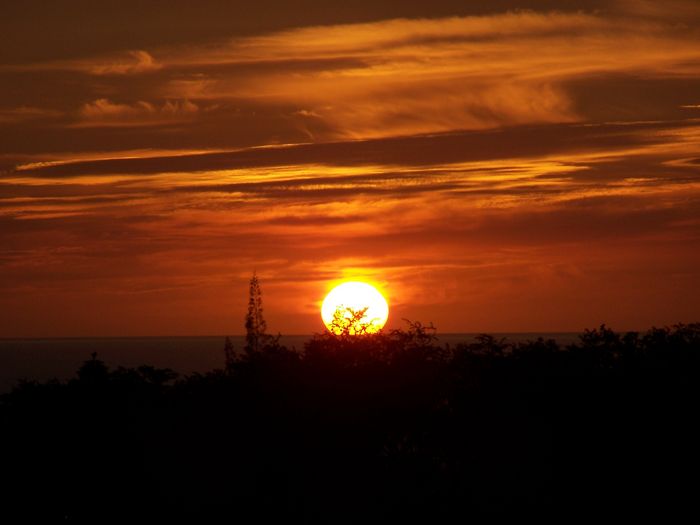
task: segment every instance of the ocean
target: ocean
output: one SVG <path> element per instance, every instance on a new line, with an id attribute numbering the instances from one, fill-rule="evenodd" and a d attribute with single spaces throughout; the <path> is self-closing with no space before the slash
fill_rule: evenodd
<path id="1" fill-rule="evenodd" d="M 73 377 L 82 363 L 90 358 L 93 352 L 111 368 L 150 365 L 160 368 L 169 368 L 181 374 L 204 373 L 224 366 L 224 346 L 225 336 L 194 336 L 190 337 L 123 337 L 77 338 L 11 339 L 0 339 L 0 393 L 8 392 L 21 378 L 43 382 L 52 379 L 67 380 Z M 539 337 L 555 339 L 563 345 L 575 342 L 579 334 L 573 333 L 512 333 L 508 334 L 491 334 L 495 337 L 504 337 L 513 342 L 534 340 Z M 473 341 L 476 334 L 441 334 L 438 343 L 453 346 L 458 343 Z M 313 336 L 307 335 L 282 336 L 280 342 L 288 347 L 302 350 L 305 342 Z M 244 344 L 244 336 L 232 336 L 233 349 L 240 351 Z"/>

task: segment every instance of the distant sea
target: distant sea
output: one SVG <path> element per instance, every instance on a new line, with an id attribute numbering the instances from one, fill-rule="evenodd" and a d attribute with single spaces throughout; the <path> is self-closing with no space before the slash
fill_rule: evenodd
<path id="1" fill-rule="evenodd" d="M 7 392 L 21 378 L 43 382 L 53 378 L 64 380 L 72 378 L 83 361 L 90 359 L 93 352 L 110 367 L 136 367 L 142 365 L 150 365 L 160 368 L 169 368 L 181 374 L 202 373 L 224 366 L 224 346 L 225 336 L 195 336 L 191 337 L 126 337 L 80 338 L 0 339 L 0 393 Z M 575 333 L 504 333 L 490 335 L 507 338 L 511 342 L 535 340 L 539 337 L 554 339 L 563 345 L 575 342 L 579 335 Z M 462 342 L 472 342 L 477 334 L 441 334 L 438 343 L 453 345 Z M 313 336 L 307 335 L 282 336 L 280 342 L 288 347 L 302 350 L 305 342 Z M 240 351 L 244 344 L 244 336 L 233 336 L 231 339 L 235 350 Z"/>

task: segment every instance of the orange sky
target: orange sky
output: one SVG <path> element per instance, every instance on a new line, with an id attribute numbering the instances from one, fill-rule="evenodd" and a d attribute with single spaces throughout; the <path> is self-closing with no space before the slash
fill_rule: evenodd
<path id="1" fill-rule="evenodd" d="M 389 327 L 401 326 L 403 318 L 435 323 L 441 332 L 576 331 L 605 322 L 618 330 L 700 320 L 700 5 L 692 1 L 517 1 L 350 2 L 331 10 L 327 2 L 263 0 L 245 8 L 211 0 L 141 3 L 132 1 L 93 3 L 73 0 L 58 9 L 33 0 L 4 7 L 0 28 L 7 42 L 0 53 L 0 336 L 183 335 L 242 333 L 249 276 L 256 270 L 261 280 L 269 328 L 287 334 L 321 331 L 319 303 L 332 284 L 342 278 L 367 278 L 382 287 L 391 305 Z"/>

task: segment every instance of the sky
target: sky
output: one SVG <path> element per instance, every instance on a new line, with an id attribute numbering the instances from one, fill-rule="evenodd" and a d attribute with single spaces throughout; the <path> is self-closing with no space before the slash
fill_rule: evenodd
<path id="1" fill-rule="evenodd" d="M 405 326 L 403 319 L 435 324 L 439 332 L 562 332 L 607 325 L 622 331 L 700 320 L 700 3 L 690 0 L 631 0 L 347 1 L 340 4 L 317 0 L 236 2 L 210 1 L 24 1 L 0 6 L 0 337 L 243 334 L 249 278 L 258 272 L 269 331 L 290 334 L 321 332 L 320 303 L 333 285 L 347 279 L 370 280 L 390 301 L 389 329 Z"/>

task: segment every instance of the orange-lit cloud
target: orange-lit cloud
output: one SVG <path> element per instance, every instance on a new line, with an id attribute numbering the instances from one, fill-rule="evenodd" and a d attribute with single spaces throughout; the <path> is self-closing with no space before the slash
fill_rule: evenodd
<path id="1" fill-rule="evenodd" d="M 363 24 L 298 29 L 267 36 L 241 39 L 204 52 L 195 50 L 163 59 L 169 68 L 183 72 L 200 67 L 219 74 L 206 74 L 190 80 L 181 78 L 168 82 L 162 95 L 285 105 L 299 108 L 296 114 L 310 121 L 319 120 L 340 136 L 360 138 L 490 127 L 515 124 L 585 120 L 586 115 L 577 110 L 575 99 L 567 88 L 569 83 L 592 75 L 625 74 L 655 77 L 697 76 L 700 57 L 698 37 L 688 30 L 679 34 L 673 25 L 636 18 L 606 19 L 592 14 L 524 13 L 430 20 L 394 20 Z M 524 53 L 523 49 L 537 49 L 532 53 Z"/>
<path id="2" fill-rule="evenodd" d="M 125 57 L 117 59 L 111 62 L 98 63 L 91 65 L 88 71 L 93 74 L 98 75 L 114 75 L 135 74 L 155 71 L 161 67 L 156 61 L 151 54 L 142 50 L 135 50 L 127 53 Z"/>
<path id="3" fill-rule="evenodd" d="M 218 105 L 221 111 L 212 111 L 211 120 L 232 110 L 277 114 L 292 129 L 311 140 L 363 138 L 484 128 L 532 123 L 584 121 L 589 117 L 572 87 L 592 77 L 628 75 L 646 78 L 696 78 L 700 72 L 700 38 L 692 28 L 680 25 L 681 8 L 673 19 L 649 17 L 651 3 L 632 3 L 615 14 L 511 12 L 495 15 L 412 20 L 399 19 L 365 23 L 301 28 L 204 46 L 183 46 L 159 49 L 157 62 L 150 51 L 128 51 L 121 57 L 109 56 L 32 65 L 32 71 L 61 69 L 108 77 L 99 79 L 92 99 L 85 101 L 77 116 L 134 112 L 144 108 L 158 108 L 180 99 L 196 105 L 205 100 Z M 98 95 L 107 91 L 121 95 L 123 107 L 93 108 L 112 99 Z M 122 89 L 121 76 L 147 75 Z M 607 96 L 603 85 L 598 95 L 603 105 Z M 133 125 L 141 125 L 142 120 L 132 118 Z M 273 128 L 268 130 L 270 140 L 275 133 Z"/>
<path id="4" fill-rule="evenodd" d="M 3 288 L 26 297 L 71 293 L 81 298 L 99 288 L 99 297 L 113 306 L 139 303 L 138 310 L 166 301 L 175 316 L 187 314 L 193 302 L 206 310 L 206 297 L 240 279 L 241 286 L 253 266 L 266 278 L 268 295 L 275 298 L 267 311 L 281 331 L 315 326 L 315 299 L 327 281 L 344 274 L 369 277 L 384 284 L 397 310 L 411 317 L 429 315 L 449 330 L 458 330 L 462 321 L 471 329 L 495 329 L 505 321 L 513 329 L 546 329 L 548 321 L 573 330 L 578 322 L 594 322 L 602 313 L 596 309 L 587 314 L 569 294 L 605 294 L 609 275 L 621 267 L 632 271 L 622 280 L 636 291 L 661 268 L 685 282 L 694 282 L 700 201 L 700 182 L 695 182 L 693 164 L 674 165 L 668 161 L 691 158 L 699 145 L 697 127 L 611 126 L 557 128 L 562 141 L 534 155 L 488 160 L 488 147 L 514 138 L 513 132 L 411 138 L 412 150 L 429 145 L 430 157 L 420 156 L 409 165 L 347 162 L 374 149 L 391 154 L 392 146 L 382 141 L 350 144 L 345 158 L 333 158 L 323 145 L 303 147 L 304 164 L 276 164 L 293 159 L 299 146 L 194 155 L 179 160 L 186 169 L 173 171 L 178 159 L 151 157 L 38 166 L 6 176 L 0 208 L 5 250 Z M 677 295 L 671 283 L 656 285 L 670 316 L 688 316 L 695 306 L 689 296 L 671 306 L 666 302 Z M 629 324 L 653 321 L 652 311 L 614 314 L 626 299 L 620 295 L 605 312 Z M 528 318 L 522 316 L 517 296 L 534 294 L 535 300 L 552 300 Z M 550 135 L 548 126 L 521 130 L 535 142 Z M 212 319 L 198 321 L 210 331 L 229 322 L 211 310 Z M 446 163 L 440 160 L 443 143 L 462 155 Z M 504 302 L 518 305 L 505 319 L 499 309 Z M 480 139 L 478 152 L 460 147 Z M 459 309 L 461 320 L 450 321 L 449 309 Z M 567 136 L 578 138 L 572 150 L 566 149 Z"/>
<path id="5" fill-rule="evenodd" d="M 133 104 L 121 104 L 102 98 L 86 104 L 81 107 L 80 112 L 81 120 L 78 125 L 85 126 L 126 126 L 155 125 L 163 123 L 170 123 L 190 119 L 197 115 L 200 108 L 195 104 L 187 100 L 175 101 L 168 100 L 159 106 L 143 101 L 138 101 Z"/>

